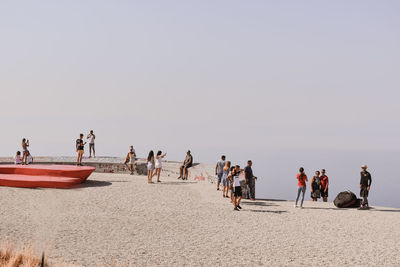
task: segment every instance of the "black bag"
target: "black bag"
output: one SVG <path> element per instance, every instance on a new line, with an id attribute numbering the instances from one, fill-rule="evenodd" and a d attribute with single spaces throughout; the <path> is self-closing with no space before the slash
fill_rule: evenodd
<path id="1" fill-rule="evenodd" d="M 349 191 L 345 191 L 338 194 L 334 201 L 334 205 L 339 208 L 359 208 L 361 203 L 361 200 L 357 198 L 357 197 L 353 192 Z"/>

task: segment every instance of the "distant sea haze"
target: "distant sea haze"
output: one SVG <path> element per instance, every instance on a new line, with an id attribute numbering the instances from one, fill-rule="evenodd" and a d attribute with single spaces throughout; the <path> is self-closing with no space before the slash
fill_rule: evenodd
<path id="1" fill-rule="evenodd" d="M 371 206 L 385 206 L 399 208 L 400 203 L 399 160 L 399 151 L 389 150 L 376 150 L 372 151 L 368 150 L 363 151 L 331 150 L 315 151 L 311 150 L 291 151 L 288 150 L 284 151 L 271 151 L 254 153 L 254 172 L 259 178 L 256 184 L 256 198 L 262 198 L 285 199 L 292 200 L 296 197 L 297 182 L 296 175 L 300 167 L 304 167 L 309 180 L 307 185 L 306 200 L 311 200 L 310 195 L 310 181 L 316 170 L 326 169 L 329 180 L 329 196 L 328 201 L 332 202 L 338 193 L 342 191 L 351 190 L 359 196 L 360 191 L 359 187 L 361 167 L 362 164 L 368 164 L 368 170 L 372 176 L 372 184 L 370 192 L 369 201 Z"/>

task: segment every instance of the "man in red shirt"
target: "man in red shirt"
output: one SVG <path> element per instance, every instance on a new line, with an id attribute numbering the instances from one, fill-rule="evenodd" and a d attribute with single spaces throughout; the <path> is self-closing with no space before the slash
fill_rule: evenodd
<path id="1" fill-rule="evenodd" d="M 328 196 L 328 189 L 329 181 L 327 176 L 326 175 L 326 170 L 324 169 L 323 168 L 321 172 L 322 174 L 320 178 L 321 182 L 321 195 L 323 199 L 323 202 L 327 202 Z"/>

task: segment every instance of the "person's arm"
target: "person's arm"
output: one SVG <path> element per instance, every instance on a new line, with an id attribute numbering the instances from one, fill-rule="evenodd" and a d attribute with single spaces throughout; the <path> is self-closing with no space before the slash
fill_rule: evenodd
<path id="1" fill-rule="evenodd" d="M 161 158 L 165 158 L 167 154 L 168 153 L 164 153 L 161 157 Z"/>
<path id="2" fill-rule="evenodd" d="M 80 143 L 78 142 L 76 142 L 76 151 L 78 151 L 78 147 Z"/>
<path id="3" fill-rule="evenodd" d="M 327 192 L 329 184 L 329 180 L 327 177 L 326 186 L 324 192 Z"/>
<path id="4" fill-rule="evenodd" d="M 87 139 L 89 139 L 91 135 L 92 134 L 88 134 L 87 137 Z"/>
<path id="5" fill-rule="evenodd" d="M 127 164 L 129 160 L 130 156 L 130 155 L 129 151 L 126 157 L 124 162 L 123 163 L 123 164 Z"/>
<path id="6" fill-rule="evenodd" d="M 96 139 L 95 135 L 93 133 L 92 137 L 93 135 L 93 139 Z"/>
<path id="7" fill-rule="evenodd" d="M 217 162 L 215 169 L 215 175 L 217 175 L 218 164 Z"/>
<path id="8" fill-rule="evenodd" d="M 362 180 L 363 176 L 361 172 L 360 184 L 360 188 L 362 188 Z"/>

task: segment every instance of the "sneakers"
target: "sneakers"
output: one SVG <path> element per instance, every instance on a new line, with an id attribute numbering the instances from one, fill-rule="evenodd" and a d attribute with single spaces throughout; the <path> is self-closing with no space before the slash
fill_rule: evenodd
<path id="1" fill-rule="evenodd" d="M 240 205 L 237 205 L 238 210 L 239 209 L 243 209 L 242 208 Z"/>
<path id="2" fill-rule="evenodd" d="M 241 211 L 236 207 L 232 210 L 237 211 Z"/>

